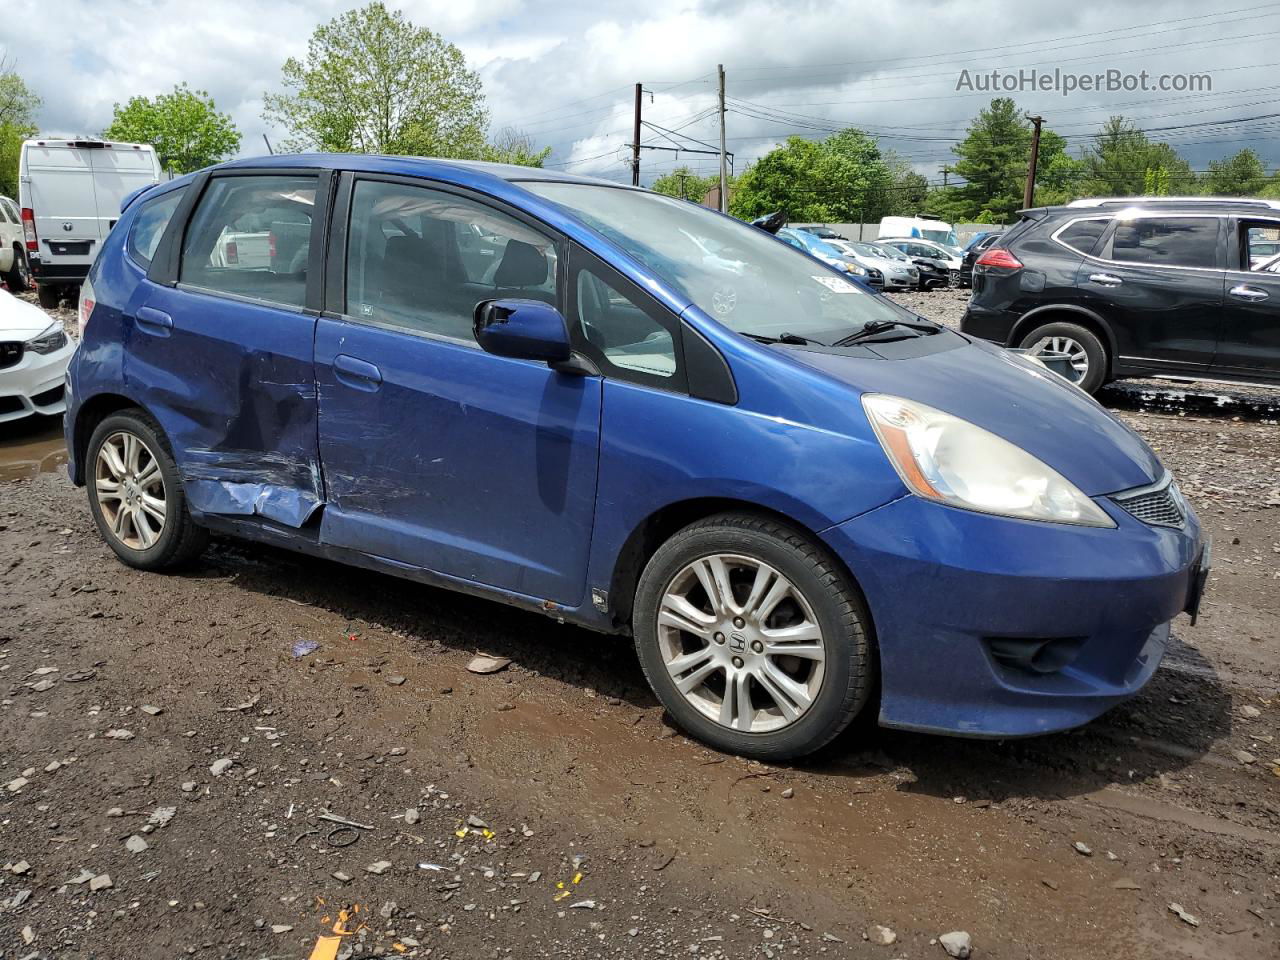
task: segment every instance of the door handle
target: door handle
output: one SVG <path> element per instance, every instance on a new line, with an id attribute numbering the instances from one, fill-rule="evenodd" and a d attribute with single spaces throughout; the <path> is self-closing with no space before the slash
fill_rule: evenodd
<path id="1" fill-rule="evenodd" d="M 1122 284 L 1122 278 L 1109 274 L 1098 273 L 1089 275 L 1089 281 L 1105 286 L 1117 286 Z"/>
<path id="2" fill-rule="evenodd" d="M 1229 290 L 1229 295 L 1238 299 L 1254 302 L 1265 300 L 1269 298 L 1269 294 L 1264 290 L 1244 285 L 1239 285 Z"/>
<path id="3" fill-rule="evenodd" d="M 341 353 L 335 356 L 332 364 L 336 379 L 353 388 L 371 392 L 377 390 L 382 381 L 381 371 L 375 364 Z"/>
<path id="4" fill-rule="evenodd" d="M 168 337 L 173 327 L 172 317 L 167 313 L 158 309 L 144 306 L 138 309 L 135 316 L 137 326 L 142 331 L 155 336 Z"/>

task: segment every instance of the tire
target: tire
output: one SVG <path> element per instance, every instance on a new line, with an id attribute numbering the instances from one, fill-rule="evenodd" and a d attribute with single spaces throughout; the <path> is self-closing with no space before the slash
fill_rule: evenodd
<path id="1" fill-rule="evenodd" d="M 726 512 L 684 527 L 656 550 L 641 575 L 634 603 L 633 628 L 639 659 L 653 691 L 681 728 L 716 749 L 775 762 L 809 754 L 828 744 L 849 725 L 867 703 L 873 686 L 874 660 L 871 621 L 860 592 L 829 552 L 795 529 L 766 517 Z M 702 584 L 714 579 L 718 559 L 733 598 L 718 618 L 710 612 L 717 607 Z M 804 656 L 782 655 L 778 636 L 765 632 L 786 627 L 803 634 Z M 758 622 L 749 612 L 753 606 L 763 615 Z M 677 687 L 677 677 L 687 686 L 688 696 Z M 780 578 L 794 589 L 784 592 Z M 764 600 L 752 605 L 752 593 Z M 693 632 L 675 624 L 693 625 Z"/>
<path id="2" fill-rule="evenodd" d="M 25 253 L 20 248 L 15 246 L 13 253 L 13 263 L 10 271 L 3 276 L 11 291 L 18 293 L 28 290 L 31 285 L 31 277 Z"/>
<path id="3" fill-rule="evenodd" d="M 130 409 L 107 416 L 92 433 L 87 449 L 85 469 L 90 511 L 102 537 L 125 565 L 148 571 L 175 569 L 193 561 L 207 545 L 208 532 L 195 524 L 188 509 L 181 481 L 171 450 L 155 420 L 139 409 Z M 156 499 L 163 505 L 162 519 L 158 522 L 153 511 Z M 115 459 L 102 452 L 110 444 Z M 130 483 L 135 476 L 142 477 L 142 484 Z M 114 486 L 125 499 L 111 495 Z M 138 448 L 136 459 L 128 454 Z"/>
<path id="4" fill-rule="evenodd" d="M 39 305 L 45 309 L 55 309 L 59 307 L 62 297 L 62 291 L 60 287 L 53 285 L 37 284 L 37 294 Z"/>
<path id="5" fill-rule="evenodd" d="M 1023 348 L 1032 349 L 1038 344 L 1043 344 L 1043 349 L 1071 354 L 1078 375 L 1077 385 L 1090 395 L 1094 393 L 1108 380 L 1109 360 L 1107 350 L 1096 334 L 1084 327 L 1070 322 L 1052 322 L 1035 328 L 1023 337 L 1020 344 Z"/>

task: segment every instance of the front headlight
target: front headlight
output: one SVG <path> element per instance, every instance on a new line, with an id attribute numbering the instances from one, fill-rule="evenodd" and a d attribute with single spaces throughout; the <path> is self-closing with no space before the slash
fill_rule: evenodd
<path id="1" fill-rule="evenodd" d="M 68 339 L 61 323 L 56 321 L 34 338 L 26 342 L 25 346 L 28 351 L 38 354 L 49 354 L 57 351 L 67 345 Z"/>
<path id="2" fill-rule="evenodd" d="M 886 454 L 910 492 L 924 498 L 966 509 L 1024 519 L 1101 527 L 1117 526 L 1101 508 L 1065 478 L 1017 446 L 969 422 L 919 403 L 881 394 L 865 394 L 862 404 Z"/>

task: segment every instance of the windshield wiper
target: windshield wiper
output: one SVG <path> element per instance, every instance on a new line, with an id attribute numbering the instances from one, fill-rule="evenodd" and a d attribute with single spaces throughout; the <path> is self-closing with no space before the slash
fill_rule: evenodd
<path id="1" fill-rule="evenodd" d="M 826 346 L 819 341 L 788 332 L 784 332 L 775 338 L 766 335 L 750 333 L 743 333 L 743 335 L 758 342 L 767 344 L 780 343 L 795 345 L 811 345 Z"/>
<path id="2" fill-rule="evenodd" d="M 919 331 L 921 335 L 929 335 L 937 333 L 939 328 L 935 326 L 898 320 L 874 320 L 867 323 L 858 331 L 835 341 L 832 346 L 847 346 L 883 333 L 889 332 L 895 328 L 902 328 Z"/>

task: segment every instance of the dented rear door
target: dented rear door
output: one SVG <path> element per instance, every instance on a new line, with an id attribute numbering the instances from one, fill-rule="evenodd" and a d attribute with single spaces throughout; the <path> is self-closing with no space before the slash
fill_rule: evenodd
<path id="1" fill-rule="evenodd" d="M 210 178 L 192 212 L 180 248 L 176 285 L 144 280 L 130 303 L 126 378 L 145 386 L 149 406 L 171 441 L 192 509 L 207 514 L 257 516 L 291 527 L 302 527 L 323 499 L 317 448 L 317 411 L 313 355 L 319 283 L 311 264 L 320 260 L 318 248 L 328 175 L 310 171 L 271 173 L 238 171 Z M 290 255 L 288 264 L 226 257 L 227 237 L 235 233 L 284 231 L 312 221 L 311 244 L 318 251 Z"/>

